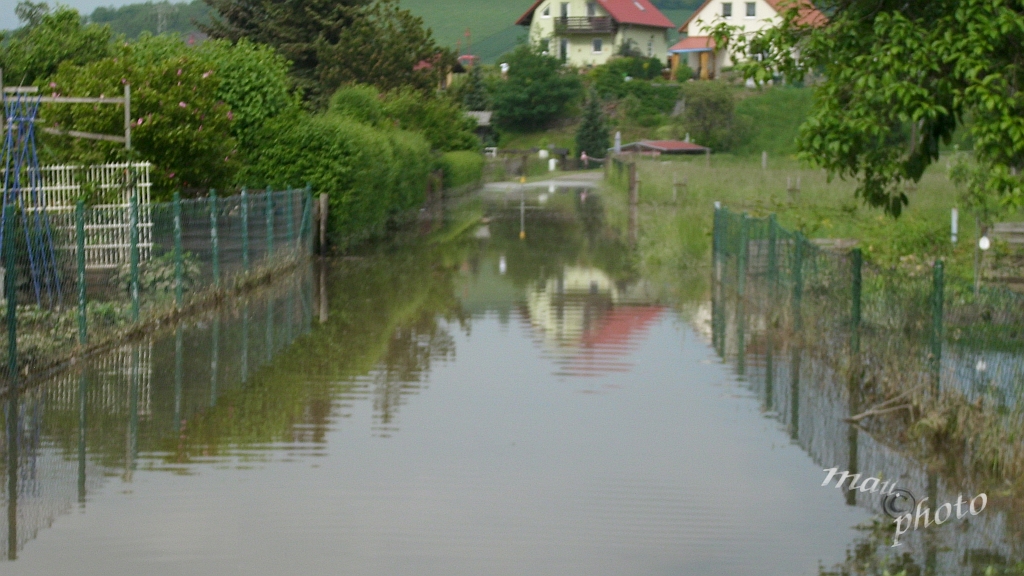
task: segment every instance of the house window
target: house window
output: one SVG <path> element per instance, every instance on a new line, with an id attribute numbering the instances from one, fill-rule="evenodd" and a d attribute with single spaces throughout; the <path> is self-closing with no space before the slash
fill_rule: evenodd
<path id="1" fill-rule="evenodd" d="M 727 19 L 732 17 L 732 2 L 723 3 L 722 8 L 722 14 L 723 18 L 727 18 Z"/>
<path id="2" fill-rule="evenodd" d="M 599 39 L 593 39 L 592 44 L 593 53 L 601 53 L 603 50 L 603 40 L 598 38 Z"/>
<path id="3" fill-rule="evenodd" d="M 543 18 L 547 18 L 550 17 L 550 5 L 545 5 L 543 9 L 542 10 L 541 14 Z"/>
<path id="4" fill-rule="evenodd" d="M 596 7 L 595 3 L 591 2 L 587 2 L 587 16 L 589 17 L 593 17 L 597 16 Z"/>
<path id="5" fill-rule="evenodd" d="M 560 3 L 560 18 L 569 18 L 569 3 L 565 2 Z"/>
<path id="6" fill-rule="evenodd" d="M 746 2 L 746 17 L 751 18 L 756 17 L 756 2 Z"/>
<path id="7" fill-rule="evenodd" d="M 653 57 L 653 39 L 648 41 L 647 50 L 647 56 L 649 57 Z"/>

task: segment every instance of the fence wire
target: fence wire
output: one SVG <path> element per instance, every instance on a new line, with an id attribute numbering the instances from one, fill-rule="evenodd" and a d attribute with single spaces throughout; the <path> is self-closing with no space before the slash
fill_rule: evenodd
<path id="1" fill-rule="evenodd" d="M 713 243 L 714 260 L 713 321 L 715 346 L 720 355 L 734 357 L 742 365 L 750 336 L 764 333 L 769 323 L 777 333 L 803 336 L 802 347 L 829 357 L 841 368 L 856 361 L 865 371 L 864 382 L 919 394 L 958 394 L 971 403 L 983 397 L 1000 409 L 1018 410 L 1024 386 L 1024 296 L 1003 287 L 984 287 L 975 294 L 974 287 L 946 278 L 941 260 L 921 270 L 885 269 L 864 261 L 859 250 L 840 251 L 821 248 L 798 232 L 779 227 L 774 217 L 754 218 L 723 208 L 716 210 Z"/>
<path id="2" fill-rule="evenodd" d="M 720 207 L 714 216 L 711 321 L 711 340 L 718 354 L 732 364 L 768 414 L 821 466 L 895 480 L 918 497 L 928 496 L 931 502 L 955 501 L 956 494 L 983 491 L 969 475 L 945 478 L 932 467 L 905 454 L 906 447 L 887 440 L 905 437 L 900 418 L 872 420 L 857 419 L 887 398 L 913 398 L 916 406 L 935 407 L 952 406 L 971 413 L 975 423 L 960 423 L 972 432 L 951 456 L 965 464 L 1012 473 L 1019 468 L 1020 432 L 1024 423 L 1024 296 L 1002 287 L 983 287 L 975 294 L 974 286 L 946 276 L 942 262 L 915 268 L 885 269 L 864 260 L 859 250 L 830 250 L 778 225 L 774 217 L 754 218 Z M 1012 559 L 1024 556 L 1019 537 L 1006 525 L 1010 514 L 995 510 L 967 526 L 926 535 L 924 531 L 908 533 L 902 559 L 931 573 L 975 574 L 975 557 Z M 841 493 L 848 503 L 881 512 L 877 496 L 847 489 Z M 872 550 L 880 557 L 892 553 L 890 535 Z M 900 401 L 881 405 L 900 410 Z"/>
<path id="3" fill-rule="evenodd" d="M 187 307 L 217 297 L 312 253 L 313 200 L 308 188 L 279 191 L 259 190 L 221 198 L 213 190 L 208 197 L 160 203 L 140 202 L 137 194 L 122 205 L 85 206 L 82 202 L 72 209 L 33 209 L 14 204 L 5 206 L 0 222 L 0 279 L 4 328 L 0 337 L 0 374 L 6 386 L 61 363 L 90 347 L 114 342 L 138 327 L 157 322 Z"/>

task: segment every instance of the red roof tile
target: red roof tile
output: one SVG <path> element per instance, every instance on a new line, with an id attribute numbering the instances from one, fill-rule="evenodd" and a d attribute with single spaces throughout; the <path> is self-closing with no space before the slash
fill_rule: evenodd
<path id="1" fill-rule="evenodd" d="M 676 44 L 669 48 L 669 53 L 678 52 L 684 52 L 711 51 L 715 50 L 716 46 L 714 39 L 707 36 L 691 36 L 682 39 Z"/>
<path id="2" fill-rule="evenodd" d="M 673 28 L 674 24 L 666 17 L 648 0 L 598 0 L 599 4 L 620 24 L 629 24 L 663 28 Z"/>
<path id="3" fill-rule="evenodd" d="M 823 26 L 828 20 L 826 16 L 814 7 L 810 0 L 766 0 L 777 13 L 781 13 L 790 7 L 793 2 L 800 2 L 800 16 L 795 23 L 799 24 L 808 24 L 812 26 Z M 705 0 L 679 28 L 679 32 L 689 33 L 688 28 L 690 24 L 697 16 L 712 0 Z"/>

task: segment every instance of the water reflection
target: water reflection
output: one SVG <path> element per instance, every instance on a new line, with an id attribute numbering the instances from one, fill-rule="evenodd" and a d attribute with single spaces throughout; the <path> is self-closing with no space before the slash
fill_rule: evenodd
<path id="1" fill-rule="evenodd" d="M 764 414 L 783 426 L 793 439 L 823 470 L 834 467 L 867 477 L 895 480 L 934 510 L 942 503 L 955 503 L 961 494 L 966 498 L 983 491 L 967 477 L 944 477 L 937 473 L 940 462 L 921 461 L 908 455 L 904 435 L 870 433 L 850 419 L 863 411 L 863 380 L 848 373 L 847 364 L 858 359 L 859 341 L 855 333 L 848 349 L 845 342 L 833 342 L 831 356 L 821 356 L 812 351 L 823 347 L 804 347 L 800 339 L 781 329 L 779 318 L 785 307 L 773 305 L 772 285 L 745 286 L 730 279 L 714 282 L 711 303 L 698 314 L 706 336 L 721 357 L 727 359 L 758 399 Z M 981 515 L 909 532 L 900 537 L 901 548 L 892 549 L 893 523 L 883 512 L 879 495 L 851 489 L 827 487 L 846 503 L 870 511 L 876 519 L 861 526 L 862 535 L 849 548 L 846 562 L 835 567 L 822 567 L 821 574 L 894 574 L 905 570 L 908 575 L 1016 573 L 1024 556 L 1024 541 L 1021 537 L 1024 517 L 1011 503 L 989 495 L 989 505 Z M 724 278 L 719 265 L 714 278 Z"/>
<path id="2" fill-rule="evenodd" d="M 5 398 L 3 449 L 5 455 L 3 473 L 7 488 L 3 504 L 7 512 L 7 528 L 2 537 L 6 559 L 15 560 L 20 549 L 76 504 L 84 506 L 90 494 L 111 477 L 130 484 L 142 461 L 146 469 L 164 469 L 185 472 L 189 463 L 216 460 L 235 439 L 219 428 L 215 436 L 204 436 L 220 411 L 235 412 L 233 403 L 251 376 L 272 363 L 278 354 L 311 328 L 312 271 L 307 266 L 235 306 L 229 306 L 215 314 L 175 328 L 172 334 L 156 334 L 88 360 L 79 367 L 32 386 L 18 395 Z M 273 435 L 264 422 L 233 422 L 258 436 Z M 200 448 L 193 443 L 197 436 L 206 438 Z"/>
<path id="3" fill-rule="evenodd" d="M 770 324 L 717 293 L 706 316 L 710 349 L 677 317 L 678 300 L 636 270 L 637 248 L 630 248 L 628 231 L 609 226 L 602 196 L 575 188 L 482 195 L 454 209 L 433 203 L 411 230 L 394 240 L 297 273 L 215 314 L 130 344 L 6 400 L 3 438 L 7 557 L 19 573 L 76 570 L 115 573 L 332 573 L 482 574 L 807 573 L 839 561 L 853 537 L 848 527 L 877 513 L 868 500 L 850 492 L 828 509 L 817 466 L 781 447 L 791 436 L 817 461 L 867 472 L 900 470 L 908 487 L 929 489 L 927 472 L 843 421 L 855 409 L 846 388 L 831 386 L 826 366 L 771 332 Z M 742 348 L 741 376 L 785 430 L 767 429 L 713 358 L 713 349 L 733 359 Z M 974 548 L 1011 557 L 1012 548 L 982 544 L 977 534 L 1008 535 L 995 513 L 968 531 Z M 856 556 L 885 545 L 883 526 L 849 546 Z M 925 542 L 914 539 L 907 565 L 928 565 Z M 939 540 L 933 548 L 936 570 L 950 564 Z M 933 492 L 940 498 L 953 489 L 937 479 Z M 808 514 L 810 501 L 830 514 Z"/>

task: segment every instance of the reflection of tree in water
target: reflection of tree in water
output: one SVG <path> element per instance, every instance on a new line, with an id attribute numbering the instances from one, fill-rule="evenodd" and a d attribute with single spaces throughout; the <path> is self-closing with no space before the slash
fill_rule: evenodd
<path id="1" fill-rule="evenodd" d="M 372 396 L 374 411 L 380 424 L 385 425 L 391 424 L 397 409 L 403 402 L 403 397 L 418 392 L 421 388 L 422 376 L 429 373 L 432 360 L 454 358 L 455 352 L 455 342 L 448 330 L 440 326 L 436 317 L 423 316 L 415 323 L 397 328 L 391 339 L 386 352 L 374 377 Z"/>

